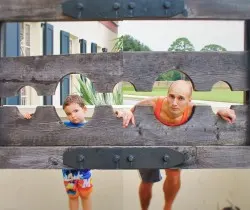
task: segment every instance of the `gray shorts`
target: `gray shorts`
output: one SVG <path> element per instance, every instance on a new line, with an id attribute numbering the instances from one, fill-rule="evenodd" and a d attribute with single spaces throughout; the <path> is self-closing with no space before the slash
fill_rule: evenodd
<path id="1" fill-rule="evenodd" d="M 141 178 L 143 182 L 152 183 L 161 181 L 162 177 L 159 169 L 139 169 L 139 171 Z"/>

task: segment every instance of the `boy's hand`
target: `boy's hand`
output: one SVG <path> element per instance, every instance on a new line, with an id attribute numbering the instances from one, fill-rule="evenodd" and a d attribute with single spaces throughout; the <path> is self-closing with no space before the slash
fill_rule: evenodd
<path id="1" fill-rule="evenodd" d="M 25 119 L 31 119 L 32 117 L 32 115 L 28 113 L 26 113 L 23 115 Z"/>
<path id="2" fill-rule="evenodd" d="M 135 124 L 135 119 L 133 113 L 129 110 L 127 111 L 116 111 L 116 114 L 118 118 L 123 118 L 123 126 L 125 129 L 128 125 L 130 121 L 131 121 L 134 126 Z"/>
<path id="3" fill-rule="evenodd" d="M 223 119 L 231 124 L 232 123 L 234 123 L 236 119 L 236 115 L 234 110 L 227 108 L 223 109 L 218 110 L 217 115 L 218 115 Z"/>

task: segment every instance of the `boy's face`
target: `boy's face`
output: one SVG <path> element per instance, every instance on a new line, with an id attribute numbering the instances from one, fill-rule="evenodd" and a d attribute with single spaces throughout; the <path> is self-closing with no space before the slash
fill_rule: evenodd
<path id="1" fill-rule="evenodd" d="M 81 123 L 84 122 L 85 118 L 83 117 L 85 117 L 86 107 L 83 108 L 78 105 L 80 104 L 74 103 L 73 103 L 69 105 L 64 108 L 64 110 L 66 114 L 69 121 L 75 124 Z"/>

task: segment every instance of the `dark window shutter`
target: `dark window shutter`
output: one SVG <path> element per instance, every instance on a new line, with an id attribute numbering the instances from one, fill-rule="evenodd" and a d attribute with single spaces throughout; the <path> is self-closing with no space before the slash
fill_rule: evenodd
<path id="1" fill-rule="evenodd" d="M 95 43 L 91 43 L 91 53 L 97 53 L 97 44 Z"/>
<path id="2" fill-rule="evenodd" d="M 87 53 L 87 44 L 86 40 L 82 39 L 80 39 L 80 53 L 84 54 Z"/>
<path id="3" fill-rule="evenodd" d="M 20 24 L 15 22 L 11 22 L 13 23 L 4 23 L 3 27 L 4 33 L 4 35 L 3 40 L 4 38 L 3 47 L 3 55 L 6 57 L 13 57 L 20 56 Z M 7 97 L 3 102 L 3 104 L 10 105 L 20 105 L 20 94 L 17 95 L 19 96 Z"/>
<path id="4" fill-rule="evenodd" d="M 86 40 L 82 39 L 79 40 L 80 44 L 80 53 L 85 54 L 87 53 L 87 44 Z M 86 80 L 86 78 L 81 75 L 80 76 L 82 80 Z"/>
<path id="5" fill-rule="evenodd" d="M 53 46 L 54 30 L 53 25 L 46 23 L 43 26 L 43 55 L 53 55 Z M 45 105 L 52 105 L 53 103 L 53 96 L 44 96 L 43 99 L 44 102 L 42 103 Z"/>
<path id="6" fill-rule="evenodd" d="M 61 105 L 65 102 L 64 101 L 69 94 L 70 80 L 70 76 L 68 75 L 63 78 L 63 79 L 60 83 L 60 103 Z M 65 55 L 65 54 L 69 54 L 69 38 L 70 34 L 68 32 L 62 31 L 60 33 L 60 54 Z"/>

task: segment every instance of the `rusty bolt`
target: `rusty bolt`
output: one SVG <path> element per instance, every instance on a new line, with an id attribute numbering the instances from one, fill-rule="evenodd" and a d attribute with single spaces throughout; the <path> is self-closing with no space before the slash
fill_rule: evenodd
<path id="1" fill-rule="evenodd" d="M 135 8 L 136 4 L 133 2 L 131 2 L 128 4 L 128 8 L 132 10 L 133 9 Z"/>
<path id="2" fill-rule="evenodd" d="M 133 162 L 135 158 L 133 155 L 129 155 L 127 159 L 129 162 Z"/>
<path id="3" fill-rule="evenodd" d="M 78 155 L 77 160 L 80 162 L 84 162 L 85 158 L 85 156 L 83 155 Z"/>
<path id="4" fill-rule="evenodd" d="M 78 2 L 77 5 L 77 9 L 81 10 L 85 8 L 84 7 L 83 3 Z"/>
<path id="5" fill-rule="evenodd" d="M 113 160 L 115 161 L 113 162 L 118 162 L 120 160 L 120 156 L 118 155 L 114 155 Z"/>
<path id="6" fill-rule="evenodd" d="M 166 162 L 168 162 L 170 158 L 169 155 L 165 154 L 163 157 L 163 161 Z"/>
<path id="7" fill-rule="evenodd" d="M 113 4 L 113 9 L 116 10 L 120 9 L 120 3 L 116 2 Z"/>
<path id="8" fill-rule="evenodd" d="M 171 2 L 167 1 L 165 1 L 163 5 L 163 6 L 165 9 L 169 9 L 171 6 Z"/>

